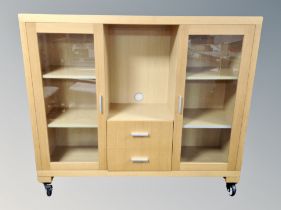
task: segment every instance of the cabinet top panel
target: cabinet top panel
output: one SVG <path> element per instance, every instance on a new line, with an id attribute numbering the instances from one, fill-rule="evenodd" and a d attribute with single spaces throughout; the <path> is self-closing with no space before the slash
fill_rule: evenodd
<path id="1" fill-rule="evenodd" d="M 70 23 L 90 23 L 113 24 L 137 24 L 160 25 L 167 25 L 190 24 L 261 24 L 264 17 L 258 16 L 134 16 L 100 15 L 72 15 L 50 14 L 19 14 L 19 21 L 24 22 L 52 22 L 56 23 L 61 22 Z"/>

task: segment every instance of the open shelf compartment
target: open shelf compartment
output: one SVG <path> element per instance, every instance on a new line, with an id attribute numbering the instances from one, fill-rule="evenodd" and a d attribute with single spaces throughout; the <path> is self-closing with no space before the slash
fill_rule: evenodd
<path id="1" fill-rule="evenodd" d="M 170 112 L 169 107 L 165 104 L 133 104 L 135 103 L 127 104 L 122 104 L 112 103 L 110 107 L 110 114 L 108 118 L 108 121 L 157 121 L 172 121 L 173 119 L 172 113 Z"/>
<path id="2" fill-rule="evenodd" d="M 178 36 L 178 26 L 164 25 L 105 25 L 106 45 L 106 51 L 108 54 L 107 62 L 109 78 L 109 120 L 173 120 L 175 91 L 176 67 L 179 56 L 177 36 Z"/>

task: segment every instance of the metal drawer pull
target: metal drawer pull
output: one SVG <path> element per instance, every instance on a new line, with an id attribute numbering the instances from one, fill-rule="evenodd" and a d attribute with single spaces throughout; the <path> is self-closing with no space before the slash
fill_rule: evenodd
<path id="1" fill-rule="evenodd" d="M 148 137 L 149 136 L 149 132 L 131 132 L 131 136 L 134 137 Z"/>
<path id="2" fill-rule="evenodd" d="M 135 157 L 131 157 L 131 161 L 134 163 L 148 163 L 149 162 L 149 158 L 146 156 L 133 156 Z"/>

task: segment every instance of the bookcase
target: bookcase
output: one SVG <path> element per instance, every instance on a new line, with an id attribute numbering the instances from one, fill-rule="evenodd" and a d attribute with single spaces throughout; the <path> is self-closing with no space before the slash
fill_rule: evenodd
<path id="1" fill-rule="evenodd" d="M 32 127 L 37 175 L 38 181 L 44 184 L 48 197 L 52 194 L 52 178 L 58 176 L 195 176 L 224 177 L 229 194 L 233 196 L 236 192 L 236 185 L 240 178 L 245 137 L 262 23 L 262 17 L 237 17 L 127 16 L 64 15 L 19 14 L 19 22 L 26 80 Z"/>

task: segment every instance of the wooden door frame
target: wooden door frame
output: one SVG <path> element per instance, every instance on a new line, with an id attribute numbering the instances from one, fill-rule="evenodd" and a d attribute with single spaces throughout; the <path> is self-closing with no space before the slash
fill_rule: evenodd
<path id="1" fill-rule="evenodd" d="M 59 164 L 51 165 L 49 150 L 48 131 L 46 113 L 44 99 L 42 72 L 38 70 L 41 69 L 38 41 L 37 33 L 58 33 L 81 34 L 92 34 L 94 37 L 94 46 L 96 65 L 96 87 L 97 91 L 96 93 L 97 101 L 99 101 L 100 96 L 104 95 L 103 87 L 104 85 L 104 55 L 103 51 L 104 45 L 102 44 L 103 36 L 103 24 L 81 23 L 44 23 L 24 22 L 20 22 L 21 38 L 23 44 L 23 48 L 25 69 L 25 75 L 27 79 L 27 86 L 32 124 L 33 135 L 37 170 L 65 170 L 78 169 L 82 170 L 89 169 L 106 169 L 106 113 L 100 113 L 98 110 L 100 110 L 99 103 L 97 103 L 98 120 L 98 142 L 99 162 L 96 164 L 90 164 L 85 163 L 84 165 L 80 163 L 66 164 Z"/>
<path id="2" fill-rule="evenodd" d="M 182 38 L 181 42 L 187 47 L 182 47 L 182 50 L 184 50 L 185 60 L 181 62 L 178 71 L 177 83 L 180 88 L 176 88 L 176 96 L 180 96 L 184 98 L 185 92 L 187 57 L 188 41 L 189 35 L 244 35 L 242 50 L 236 94 L 233 116 L 232 129 L 229 148 L 228 163 L 180 163 L 182 132 L 183 110 L 179 113 L 175 110 L 176 115 L 175 120 L 173 145 L 172 170 L 214 170 L 218 171 L 231 170 L 235 170 L 236 166 L 237 154 L 239 149 L 240 135 L 242 127 L 242 123 L 244 118 L 244 107 L 246 100 L 246 91 L 250 68 L 253 43 L 255 29 L 255 25 L 204 25 L 200 24 L 200 25 L 194 24 L 196 25 L 182 25 Z"/>

